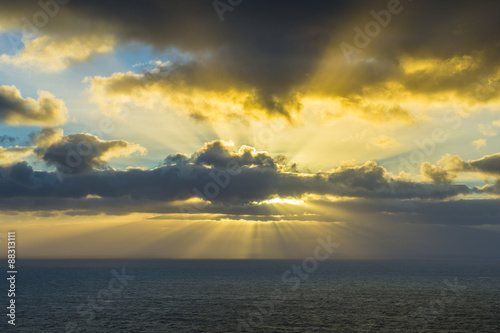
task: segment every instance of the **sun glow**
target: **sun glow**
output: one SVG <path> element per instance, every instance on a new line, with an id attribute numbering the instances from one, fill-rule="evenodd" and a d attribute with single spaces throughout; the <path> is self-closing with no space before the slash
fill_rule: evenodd
<path id="1" fill-rule="evenodd" d="M 300 205 L 304 203 L 302 200 L 293 199 L 275 198 L 273 199 L 267 200 L 259 202 L 256 203 L 259 204 L 285 204 L 296 205 Z"/>

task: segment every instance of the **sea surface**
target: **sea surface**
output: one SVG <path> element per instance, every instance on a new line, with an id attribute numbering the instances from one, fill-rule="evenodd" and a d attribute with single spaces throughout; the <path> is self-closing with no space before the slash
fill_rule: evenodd
<path id="1" fill-rule="evenodd" d="M 419 260 L 383 261 L 336 260 L 312 263 L 298 260 L 19 260 L 16 284 L 16 327 L 7 324 L 7 285 L 4 280 L 2 287 L 3 316 L 2 331 L 9 332 L 267 332 L 480 332 L 491 333 L 500 332 L 500 260 Z"/>

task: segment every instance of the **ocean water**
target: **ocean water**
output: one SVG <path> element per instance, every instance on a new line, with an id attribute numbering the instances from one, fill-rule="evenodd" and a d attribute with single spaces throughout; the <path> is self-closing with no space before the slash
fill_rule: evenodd
<path id="1" fill-rule="evenodd" d="M 413 260 L 407 261 L 362 261 L 332 260 L 302 267 L 302 260 L 87 260 L 66 261 L 60 260 L 22 261 L 18 262 L 16 288 L 16 327 L 9 326 L 4 313 L 3 331 L 24 332 L 308 332 L 500 332 L 500 261 Z M 5 308 L 7 297 L 1 297 Z M 4 281 L 3 290 L 8 289 Z"/>

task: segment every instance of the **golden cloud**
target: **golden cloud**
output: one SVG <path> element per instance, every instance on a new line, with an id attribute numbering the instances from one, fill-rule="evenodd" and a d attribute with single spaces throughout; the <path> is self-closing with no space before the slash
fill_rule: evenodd
<path id="1" fill-rule="evenodd" d="M 0 63 L 8 64 L 26 68 L 32 68 L 42 71 L 54 72 L 61 71 L 74 64 L 88 61 L 93 55 L 111 53 L 114 49 L 116 42 L 115 36 L 109 34 L 88 34 L 84 35 L 78 35 L 65 38 L 56 38 L 48 35 L 37 37 L 24 43 L 24 49 L 13 55 L 4 54 L 0 56 Z"/>
<path id="2" fill-rule="evenodd" d="M 479 65 L 473 56 L 469 55 L 465 55 L 463 56 L 456 56 L 447 59 L 431 58 L 419 58 L 407 56 L 402 56 L 399 61 L 404 73 L 409 75 L 419 73 L 423 73 L 441 76 L 450 76 L 465 71 L 477 69 Z"/>
<path id="3" fill-rule="evenodd" d="M 23 160 L 23 157 L 30 156 L 33 152 L 34 147 L 14 147 L 6 148 L 0 147 L 0 165 L 7 165 L 15 163 Z"/>
<path id="4" fill-rule="evenodd" d="M 298 95 L 291 95 L 287 97 L 271 96 L 269 100 L 256 89 L 241 84 L 228 75 L 218 73 L 212 68 L 193 62 L 185 64 L 173 64 L 169 62 L 159 64 L 156 69 L 139 74 L 131 72 L 121 73 L 115 73 L 108 77 L 98 76 L 83 80 L 88 83 L 91 96 L 91 101 L 99 105 L 100 109 L 109 115 L 119 115 L 124 105 L 131 104 L 149 110 L 173 110 L 197 120 L 205 120 L 212 121 L 224 118 L 242 118 L 247 115 L 257 119 L 279 115 L 289 118 L 297 114 L 302 107 Z"/>

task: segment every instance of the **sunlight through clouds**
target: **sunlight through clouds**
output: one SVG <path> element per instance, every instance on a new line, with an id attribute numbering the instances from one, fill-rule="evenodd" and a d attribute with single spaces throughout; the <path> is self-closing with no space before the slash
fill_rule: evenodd
<path id="1" fill-rule="evenodd" d="M 106 2 L 90 0 L 81 2 L 41 1 L 13 1 L 4 3 L 0 15 L 0 165 L 0 206 L 4 228 L 18 225 L 29 240 L 25 256 L 57 256 L 58 251 L 70 247 L 72 256 L 98 255 L 117 258 L 135 254 L 163 258 L 266 258 L 302 256 L 311 247 L 317 234 L 331 233 L 345 239 L 347 257 L 390 257 L 390 253 L 422 254 L 426 239 L 434 239 L 433 256 L 449 245 L 453 253 L 461 253 L 451 238 L 432 238 L 437 229 L 458 234 L 465 240 L 498 248 L 492 241 L 499 219 L 500 74 L 497 5 L 460 2 L 451 7 L 437 2 L 389 2 L 382 7 L 357 1 L 308 3 L 243 2 L 240 6 L 214 7 L 213 2 L 179 1 Z"/>

